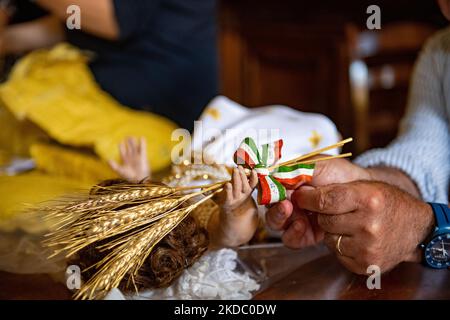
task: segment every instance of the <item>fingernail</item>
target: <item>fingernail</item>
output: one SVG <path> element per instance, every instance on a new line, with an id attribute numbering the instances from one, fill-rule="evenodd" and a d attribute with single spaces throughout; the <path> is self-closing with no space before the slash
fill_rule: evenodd
<path id="1" fill-rule="evenodd" d="M 310 191 L 315 190 L 315 187 L 309 186 L 310 185 L 305 185 L 303 186 L 302 186 L 298 189 L 305 191 Z"/>

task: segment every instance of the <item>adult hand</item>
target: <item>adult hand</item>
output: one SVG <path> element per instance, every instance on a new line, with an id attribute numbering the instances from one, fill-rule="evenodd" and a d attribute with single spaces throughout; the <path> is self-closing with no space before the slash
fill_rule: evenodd
<path id="1" fill-rule="evenodd" d="M 431 207 L 408 193 L 386 183 L 370 181 L 358 181 L 341 184 L 336 184 L 320 187 L 300 187 L 292 196 L 292 200 L 300 209 L 317 212 L 317 224 L 324 233 L 324 242 L 331 250 L 336 251 L 339 259 L 345 267 L 356 273 L 365 274 L 369 265 L 378 265 L 382 271 L 387 271 L 403 261 L 420 261 L 420 251 L 418 246 L 432 230 L 434 223 L 434 217 Z M 339 247 L 340 253 L 337 247 L 338 238 L 342 235 Z"/>
<path id="2" fill-rule="evenodd" d="M 282 240 L 284 244 L 288 247 L 296 249 L 315 244 L 323 240 L 324 233 L 317 224 L 317 216 L 297 207 L 296 202 L 292 203 L 289 199 L 273 205 L 266 214 L 266 221 L 268 226 L 274 230 L 283 231 Z M 312 184 L 314 186 L 320 186 L 335 183 L 344 183 L 352 181 L 370 179 L 368 171 L 343 159 L 335 159 L 330 161 L 318 162 L 315 169 Z M 290 191 L 288 195 L 293 194 Z"/>

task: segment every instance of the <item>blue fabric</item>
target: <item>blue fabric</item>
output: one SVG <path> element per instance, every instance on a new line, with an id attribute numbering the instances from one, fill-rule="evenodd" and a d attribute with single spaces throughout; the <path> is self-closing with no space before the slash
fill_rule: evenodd
<path id="1" fill-rule="evenodd" d="M 92 50 L 96 55 L 96 59 L 89 65 L 99 85 L 123 104 L 133 108 L 151 111 L 174 120 L 182 127 L 192 129 L 193 121 L 198 118 L 202 110 L 213 97 L 218 94 L 218 74 L 216 40 L 216 0 L 114 0 L 114 7 L 120 31 L 120 41 L 107 41 L 77 30 L 66 30 L 69 42 L 83 49 Z"/>

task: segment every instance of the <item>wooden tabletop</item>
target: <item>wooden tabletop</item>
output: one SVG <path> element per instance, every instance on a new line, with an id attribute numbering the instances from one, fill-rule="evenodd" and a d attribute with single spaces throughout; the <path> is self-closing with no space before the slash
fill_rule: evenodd
<path id="1" fill-rule="evenodd" d="M 450 270 L 433 270 L 418 264 L 404 263 L 388 273 L 381 275 L 381 289 L 369 290 L 366 285 L 367 277 L 355 275 L 349 272 L 339 264 L 338 260 L 322 246 L 311 247 L 300 251 L 295 251 L 276 245 L 272 248 L 248 249 L 242 249 L 238 251 L 242 262 L 241 267 L 251 273 L 260 280 L 262 286 L 255 296 L 255 300 L 276 299 L 450 299 Z M 57 282 L 47 275 L 23 275 L 0 272 L 0 300 L 23 299 L 70 299 L 70 293 L 63 284 Z"/>
<path id="2" fill-rule="evenodd" d="M 298 300 L 303 299 L 356 300 L 366 300 L 381 299 L 385 300 L 440 299 L 450 300 L 450 270 L 437 270 L 426 267 L 420 264 L 408 263 L 401 264 L 390 272 L 381 275 L 380 282 L 382 288 L 369 290 L 367 286 L 367 276 L 355 275 L 344 268 L 333 254 L 329 253 L 325 248 L 319 246 L 300 251 L 278 248 L 279 254 L 286 258 L 279 262 L 286 265 L 286 259 L 290 258 L 293 270 L 279 280 L 272 282 L 253 298 L 257 300 L 276 299 Z M 278 260 L 275 255 L 273 260 Z"/>

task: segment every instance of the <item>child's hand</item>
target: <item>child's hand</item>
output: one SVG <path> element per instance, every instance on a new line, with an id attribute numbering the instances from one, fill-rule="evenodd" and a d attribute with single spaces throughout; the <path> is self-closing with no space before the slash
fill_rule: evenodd
<path id="1" fill-rule="evenodd" d="M 243 168 L 239 167 L 233 170 L 232 181 L 224 186 L 224 191 L 219 194 L 218 201 L 221 209 L 219 214 L 212 215 L 208 224 L 208 229 L 210 236 L 211 243 L 213 247 L 233 247 L 238 246 L 247 242 L 253 237 L 258 225 L 258 214 L 256 206 L 251 194 L 258 182 L 256 171 L 252 171 L 249 181 Z"/>
<path id="2" fill-rule="evenodd" d="M 221 196 L 219 202 L 223 210 L 229 212 L 237 214 L 239 212 L 233 212 L 240 208 L 249 200 L 251 200 L 251 194 L 256 186 L 258 182 L 257 173 L 253 170 L 250 175 L 250 179 L 248 179 L 242 166 L 239 166 L 233 170 L 232 178 L 231 182 L 226 183 L 224 187 L 224 191 Z"/>
<path id="3" fill-rule="evenodd" d="M 119 146 L 121 160 L 121 164 L 111 160 L 109 163 L 112 169 L 118 173 L 121 177 L 131 182 L 139 182 L 145 178 L 150 177 L 150 170 L 147 157 L 147 151 L 146 142 L 144 138 L 136 139 L 138 138 L 126 138 Z"/>

